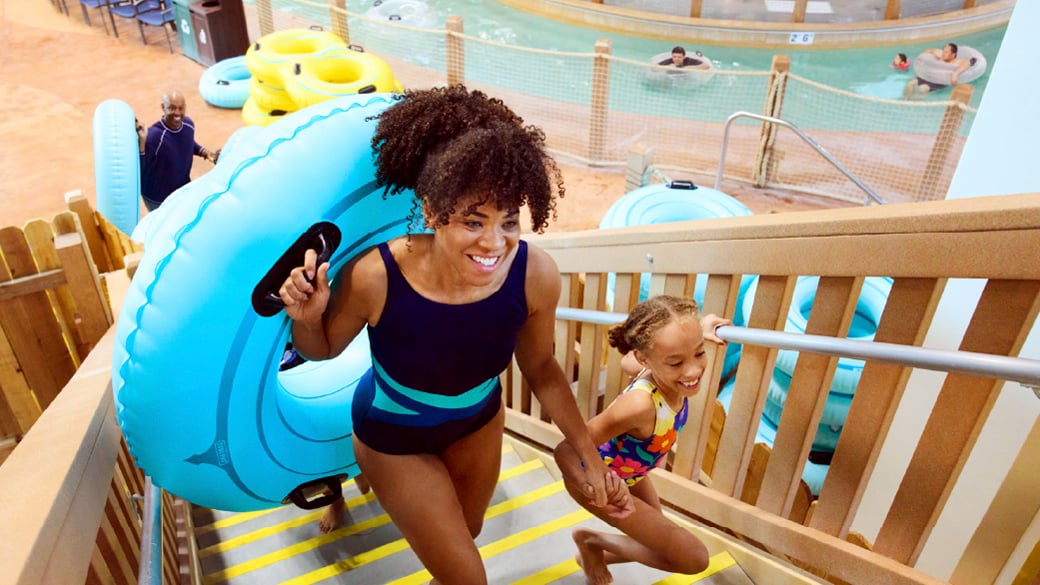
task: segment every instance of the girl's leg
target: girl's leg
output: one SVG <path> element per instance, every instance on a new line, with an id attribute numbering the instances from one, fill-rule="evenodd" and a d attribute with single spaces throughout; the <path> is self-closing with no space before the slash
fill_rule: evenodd
<path id="1" fill-rule="evenodd" d="M 579 558 L 590 582 L 599 585 L 611 582 L 607 564 L 624 562 L 636 562 L 668 572 L 694 574 L 702 571 L 708 566 L 708 554 L 705 546 L 694 534 L 668 520 L 659 510 L 637 496 L 634 500 L 635 511 L 625 518 L 619 519 L 608 516 L 601 510 L 587 506 L 590 512 L 624 533 L 619 535 L 584 529 L 574 531 L 574 538 L 579 550 Z M 585 499 L 568 484 L 568 489 L 576 501 L 584 503 Z M 648 482 L 644 480 L 635 487 Z M 652 499 L 657 500 L 655 491 Z"/>

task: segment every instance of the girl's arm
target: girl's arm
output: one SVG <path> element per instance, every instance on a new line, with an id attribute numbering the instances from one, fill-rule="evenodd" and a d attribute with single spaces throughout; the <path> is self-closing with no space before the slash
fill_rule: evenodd
<path id="1" fill-rule="evenodd" d="M 702 331 L 704 339 L 712 341 L 721 345 L 726 345 L 727 342 L 717 335 L 716 331 L 719 327 L 732 324 L 731 320 L 722 318 L 714 314 L 702 315 L 701 321 Z"/>
<path id="2" fill-rule="evenodd" d="M 560 276 L 554 261 L 543 251 L 529 244 L 526 292 L 529 315 L 519 335 L 515 355 L 519 366 L 546 412 L 562 432 L 577 458 L 577 465 L 568 464 L 564 470 L 576 484 L 585 484 L 592 504 L 602 508 L 608 503 L 606 484 L 609 471 L 603 462 L 590 435 L 562 370 L 552 353 L 555 325 L 555 311 L 561 289 Z"/>

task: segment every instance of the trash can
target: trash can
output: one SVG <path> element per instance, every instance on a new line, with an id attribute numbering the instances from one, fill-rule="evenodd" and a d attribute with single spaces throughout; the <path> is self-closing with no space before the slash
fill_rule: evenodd
<path id="1" fill-rule="evenodd" d="M 195 38 L 194 28 L 192 22 L 190 7 L 190 0 L 173 0 L 174 21 L 183 54 L 187 57 L 195 61 L 199 61 L 198 51 Z"/>
<path id="2" fill-rule="evenodd" d="M 195 40 L 198 52 L 198 61 L 204 65 L 210 66 L 225 59 L 245 54 L 249 44 L 242 0 L 204 0 L 191 3 L 190 8 Z"/>

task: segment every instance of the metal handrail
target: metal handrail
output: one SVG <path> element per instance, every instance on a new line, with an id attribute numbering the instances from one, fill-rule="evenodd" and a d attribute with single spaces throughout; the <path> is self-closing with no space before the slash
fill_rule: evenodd
<path id="1" fill-rule="evenodd" d="M 962 373 L 1016 382 L 1029 387 L 1040 397 L 1040 360 L 988 354 L 959 350 L 943 350 L 883 342 L 859 340 L 732 326 L 721 326 L 715 332 L 724 340 L 768 347 L 804 351 L 834 356 L 866 359 L 906 366 L 938 371 Z M 611 325 L 627 318 L 627 314 L 563 307 L 556 309 L 557 319 L 604 325 Z"/>
<path id="2" fill-rule="evenodd" d="M 142 532 L 138 578 L 139 585 L 161 585 L 163 581 L 162 576 L 162 507 L 161 488 L 153 484 L 150 476 L 145 476 L 143 513 L 142 518 Z"/>
<path id="3" fill-rule="evenodd" d="M 782 119 L 744 111 L 739 111 L 730 115 L 726 121 L 714 187 L 715 190 L 721 190 L 721 185 L 730 129 L 733 121 L 738 118 L 745 117 L 779 125 L 790 129 L 812 148 L 820 154 L 876 202 L 884 205 L 884 200 L 862 181 L 843 166 L 820 145 L 796 126 Z"/>

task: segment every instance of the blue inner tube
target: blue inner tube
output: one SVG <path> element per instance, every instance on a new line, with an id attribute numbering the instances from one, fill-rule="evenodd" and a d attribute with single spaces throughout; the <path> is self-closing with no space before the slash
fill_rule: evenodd
<path id="1" fill-rule="evenodd" d="M 819 495 L 821 489 L 829 469 L 829 465 L 818 464 L 811 461 L 806 461 L 802 476 L 813 495 Z M 770 447 L 774 444 L 778 427 L 763 414 L 756 432 L 755 442 L 764 444 Z M 735 384 L 735 378 L 721 388 L 717 398 L 728 414 Z"/>
<path id="2" fill-rule="evenodd" d="M 110 222 L 126 234 L 130 234 L 140 219 L 141 208 L 140 187 L 140 160 L 139 141 L 136 129 L 134 112 L 126 102 L 110 99 L 99 104 L 95 111 L 92 129 L 97 208 L 99 212 Z"/>
<path id="3" fill-rule="evenodd" d="M 647 225 L 691 220 L 746 216 L 754 215 L 751 210 L 734 198 L 722 192 L 704 186 L 693 186 L 688 183 L 673 182 L 668 184 L 653 184 L 631 191 L 615 201 L 605 213 L 599 224 L 599 229 Z M 698 303 L 703 303 L 706 285 L 705 275 L 698 275 L 694 296 Z M 642 273 L 640 280 L 640 302 L 649 296 L 650 273 Z M 607 306 L 613 307 L 614 272 L 608 275 Z M 744 275 L 741 280 L 740 299 L 756 277 L 752 275 Z M 734 325 L 742 325 L 738 313 L 734 321 Z"/>
<path id="4" fill-rule="evenodd" d="M 203 99 L 212 106 L 231 109 L 241 109 L 250 95 L 249 90 L 250 86 L 251 74 L 245 63 L 245 55 L 221 60 L 205 70 L 200 78 L 198 90 Z"/>
<path id="5" fill-rule="evenodd" d="M 867 277 L 864 282 L 847 338 L 868 341 L 873 339 L 891 288 L 892 280 L 886 277 Z M 818 276 L 802 276 L 798 278 L 784 330 L 788 332 L 804 333 L 808 321 L 819 280 Z M 835 393 L 850 395 L 854 394 L 865 364 L 863 360 L 852 358 L 840 358 L 829 391 Z M 778 350 L 775 370 L 789 377 L 793 374 L 797 358 L 799 352 L 792 350 Z M 752 285 L 742 304 L 742 311 L 745 321 L 751 313 L 756 285 Z"/>
<path id="6" fill-rule="evenodd" d="M 690 220 L 748 216 L 754 215 L 749 208 L 731 196 L 720 191 L 686 182 L 673 182 L 666 184 L 653 184 L 631 191 L 617 200 L 605 213 L 599 224 L 600 229 L 656 224 Z M 721 375 L 723 379 L 729 377 L 737 366 L 741 349 L 741 344 L 729 343 L 727 347 L 726 358 Z M 742 275 L 736 307 L 741 307 L 745 293 L 758 276 L 752 275 Z M 703 275 L 698 275 L 693 296 L 699 305 L 703 305 L 707 278 Z M 606 301 L 608 307 L 613 307 L 615 273 L 609 273 L 607 282 Z M 640 278 L 640 302 L 649 296 L 650 273 L 643 273 Z M 737 311 L 733 320 L 736 326 L 744 325 L 741 312 Z"/>
<path id="7" fill-rule="evenodd" d="M 157 216 L 144 237 L 146 249 L 121 309 L 113 358 L 113 387 L 117 416 L 137 464 L 161 487 L 198 505 L 229 511 L 259 510 L 280 506 L 298 486 L 321 480 L 335 481 L 358 474 L 352 447 L 350 404 L 357 379 L 368 369 L 368 352 L 361 337 L 338 358 L 279 372 L 279 362 L 290 333 L 290 320 L 267 300 L 307 247 L 324 238 L 334 280 L 348 261 L 372 246 L 405 233 L 413 198 L 407 194 L 386 198 L 376 186 L 370 141 L 376 122 L 369 118 L 393 103 L 390 93 L 338 98 L 292 114 L 243 138 L 230 158 L 184 188 L 153 214 Z"/>

